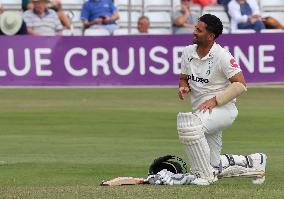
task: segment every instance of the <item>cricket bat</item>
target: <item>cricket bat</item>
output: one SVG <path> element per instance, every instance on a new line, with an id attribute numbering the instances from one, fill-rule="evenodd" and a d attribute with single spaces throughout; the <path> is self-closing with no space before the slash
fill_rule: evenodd
<path id="1" fill-rule="evenodd" d="M 145 184 L 149 184 L 147 180 L 143 178 L 126 177 L 118 177 L 113 179 L 112 179 L 108 181 L 103 181 L 101 184 L 101 186 L 115 186 L 128 185 Z"/>

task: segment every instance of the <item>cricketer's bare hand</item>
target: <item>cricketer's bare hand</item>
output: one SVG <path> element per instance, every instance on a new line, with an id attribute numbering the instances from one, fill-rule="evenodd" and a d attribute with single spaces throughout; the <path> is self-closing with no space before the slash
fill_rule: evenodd
<path id="1" fill-rule="evenodd" d="M 178 94 L 180 99 L 183 100 L 184 100 L 185 95 L 190 91 L 190 88 L 186 86 L 181 86 L 183 87 L 179 87 L 179 91 Z"/>
<path id="2" fill-rule="evenodd" d="M 205 101 L 205 102 L 198 106 L 200 107 L 197 108 L 199 112 L 203 112 L 204 114 L 208 109 L 210 114 L 211 113 L 213 108 L 217 106 L 217 104 L 216 97 L 214 97 L 210 99 Z"/>

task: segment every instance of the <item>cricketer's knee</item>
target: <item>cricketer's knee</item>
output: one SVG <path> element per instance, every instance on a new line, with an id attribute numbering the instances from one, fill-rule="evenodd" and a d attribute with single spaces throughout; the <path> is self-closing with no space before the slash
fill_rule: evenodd
<path id="1" fill-rule="evenodd" d="M 205 132 L 206 130 L 203 125 L 199 117 L 189 111 L 188 113 L 179 113 L 177 116 L 177 129 L 179 137 L 180 142 L 185 148 L 186 153 L 191 163 L 191 169 L 192 173 L 201 178 L 208 180 L 209 183 L 216 181 L 213 168 L 210 164 L 210 149 L 208 145 L 207 141 L 205 137 Z"/>

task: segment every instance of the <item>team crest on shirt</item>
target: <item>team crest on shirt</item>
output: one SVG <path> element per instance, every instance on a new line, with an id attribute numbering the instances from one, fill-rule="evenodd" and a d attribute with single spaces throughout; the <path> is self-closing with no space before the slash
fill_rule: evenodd
<path id="1" fill-rule="evenodd" d="M 230 61 L 231 67 L 235 68 L 239 68 L 239 66 L 233 57 L 231 60 L 230 58 Z"/>
<path id="2" fill-rule="evenodd" d="M 209 60 L 208 65 L 208 71 L 207 69 L 206 74 L 208 77 L 211 73 L 212 65 L 213 64 L 212 60 Z"/>

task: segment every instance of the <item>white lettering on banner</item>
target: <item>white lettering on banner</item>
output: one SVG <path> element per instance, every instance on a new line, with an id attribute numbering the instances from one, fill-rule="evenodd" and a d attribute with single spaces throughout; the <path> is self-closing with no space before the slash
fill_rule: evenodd
<path id="1" fill-rule="evenodd" d="M 31 64 L 30 49 L 26 48 L 24 50 L 25 59 L 24 64 L 25 62 L 24 68 L 20 70 L 21 69 L 17 69 L 17 67 L 15 65 L 15 61 L 14 50 L 11 48 L 9 48 L 8 51 L 8 66 L 12 74 L 16 75 L 17 76 L 25 76 L 29 72 L 31 68 Z"/>
<path id="2" fill-rule="evenodd" d="M 176 76 L 177 75 L 181 73 L 181 69 L 180 64 L 182 60 L 181 55 L 182 51 L 183 53 L 184 46 L 177 46 L 173 48 L 173 72 Z"/>
<path id="3" fill-rule="evenodd" d="M 0 70 L 0 77 L 5 77 L 7 74 L 7 72 L 2 70 Z"/>
<path id="4" fill-rule="evenodd" d="M 242 50 L 241 50 L 239 46 L 235 46 L 234 49 L 234 55 L 236 56 L 234 56 L 238 64 L 239 62 L 240 64 L 240 59 L 244 64 L 244 65 L 250 73 L 253 73 L 254 71 L 254 48 L 253 46 L 249 46 L 248 53 L 248 55 L 249 59 L 247 59 L 245 55 Z"/>
<path id="5" fill-rule="evenodd" d="M 141 75 L 145 75 L 146 74 L 145 59 L 145 48 L 141 47 L 140 49 L 139 47 L 139 58 L 140 72 Z"/>
<path id="6" fill-rule="evenodd" d="M 264 63 L 266 62 L 270 62 L 274 61 L 274 57 L 272 56 L 265 56 L 265 51 L 274 51 L 276 47 L 273 45 L 264 45 L 259 47 L 259 72 L 262 73 L 275 73 L 276 69 L 274 66 L 265 66 Z"/>
<path id="7" fill-rule="evenodd" d="M 123 76 L 128 75 L 133 71 L 135 65 L 134 56 L 134 48 L 130 46 L 128 55 L 129 59 L 129 65 L 125 68 L 127 69 L 121 69 L 118 65 L 118 58 L 119 60 L 118 50 L 117 48 L 113 48 L 112 51 L 112 63 L 114 71 L 118 74 Z"/>
<path id="8" fill-rule="evenodd" d="M 64 60 L 64 66 L 66 71 L 70 76 L 77 77 L 81 77 L 89 74 L 95 77 L 99 76 L 108 76 L 112 73 L 121 76 L 126 76 L 131 75 L 134 71 L 143 76 L 150 74 L 157 76 L 161 76 L 170 73 L 173 75 L 179 75 L 180 73 L 181 56 L 184 46 L 172 46 L 172 54 L 170 54 L 171 50 L 163 46 L 155 46 L 149 49 L 142 46 L 137 47 L 130 47 L 125 51 L 121 51 L 118 46 L 111 49 L 99 48 L 94 48 L 89 51 L 87 49 L 79 47 L 75 47 L 68 50 L 62 57 Z M 23 77 L 31 73 L 32 67 L 35 67 L 35 75 L 38 77 L 51 77 L 55 71 L 47 67 L 58 66 L 51 59 L 52 49 L 48 48 L 37 48 L 33 50 L 28 48 L 22 49 L 24 56 L 23 60 L 21 60 L 23 56 L 19 53 L 15 53 L 16 49 L 10 48 L 6 48 L 7 52 L 7 60 L 1 60 L 1 67 L 7 67 L 0 70 L 0 77 L 4 77 L 11 74 L 15 76 Z M 258 72 L 261 74 L 268 74 L 275 73 L 277 69 L 273 64 L 275 60 L 274 53 L 277 45 L 262 45 L 256 46 L 250 45 L 246 47 L 236 46 L 231 46 L 231 51 L 238 62 L 251 74 Z M 75 56 L 80 56 L 78 61 L 72 63 L 72 61 Z M 119 64 L 122 59 L 123 60 L 124 66 Z M 172 63 L 169 62 L 171 58 L 172 55 Z M 0 53 L 5 55 L 5 51 Z M 224 47 L 229 50 L 228 46 Z M 88 63 L 85 65 L 80 63 Z M 15 56 L 19 54 L 19 57 Z M 146 63 L 152 63 L 147 65 Z"/>
<path id="9" fill-rule="evenodd" d="M 157 46 L 151 49 L 149 55 L 150 53 L 150 58 L 154 61 L 158 63 L 160 63 L 164 66 L 160 69 L 158 69 L 154 66 L 149 66 L 149 70 L 154 74 L 158 75 L 162 75 L 166 73 L 169 69 L 169 64 L 167 60 L 161 57 L 156 56 L 157 51 L 158 52 L 162 52 L 163 54 L 167 54 L 168 52 L 168 51 L 165 47 L 159 46 Z"/>
<path id="10" fill-rule="evenodd" d="M 44 54 L 51 54 L 51 52 L 52 52 L 50 48 L 36 48 L 35 51 L 35 58 L 36 70 L 36 74 L 39 76 L 52 76 L 52 74 L 53 74 L 51 70 L 43 70 L 43 66 L 45 65 L 46 66 L 51 64 L 51 63 L 50 59 L 45 59 L 41 58 L 41 55 Z"/>
<path id="11" fill-rule="evenodd" d="M 93 49 L 92 50 L 92 75 L 94 76 L 98 76 L 98 67 L 101 66 L 105 75 L 109 75 L 111 74 L 109 64 L 108 66 L 109 55 L 106 49 L 102 48 L 95 48 Z M 99 55 L 102 55 L 102 59 L 99 59 Z"/>
<path id="12" fill-rule="evenodd" d="M 71 59 L 74 55 L 78 54 L 84 56 L 88 55 L 87 54 L 87 51 L 83 48 L 76 47 L 78 48 L 73 48 L 69 50 L 64 58 L 64 64 L 67 71 L 70 74 L 77 77 L 82 76 L 84 76 L 89 71 L 85 68 L 80 66 L 81 69 L 79 70 L 74 69 L 74 68 L 71 64 Z M 78 67 L 79 66 L 75 67 L 78 68 Z"/>

